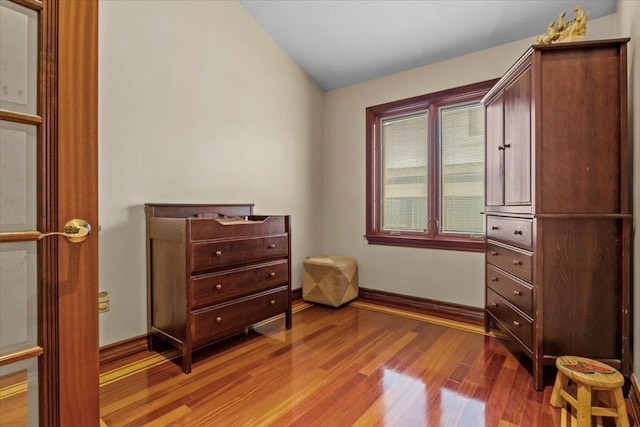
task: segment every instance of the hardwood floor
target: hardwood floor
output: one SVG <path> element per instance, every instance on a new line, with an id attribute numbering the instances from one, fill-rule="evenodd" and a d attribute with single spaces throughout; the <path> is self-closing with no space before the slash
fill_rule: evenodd
<path id="1" fill-rule="evenodd" d="M 299 304 L 294 307 L 293 329 L 286 330 L 282 319 L 266 323 L 243 335 L 195 353 L 192 373 L 182 374 L 178 359 L 167 361 L 178 352 L 170 350 L 162 356 L 152 353 L 104 365 L 101 380 L 101 417 L 107 426 L 373 426 L 560 426 L 560 411 L 548 405 L 553 377 L 544 380 L 548 385 L 543 392 L 535 392 L 526 357 L 521 361 L 496 337 L 483 335 L 481 329 L 452 323 L 452 327 L 427 321 L 418 315 L 356 302 L 339 309 Z"/>

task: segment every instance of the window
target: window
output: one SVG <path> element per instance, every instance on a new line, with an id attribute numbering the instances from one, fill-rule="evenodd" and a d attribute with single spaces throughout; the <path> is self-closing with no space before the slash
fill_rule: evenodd
<path id="1" fill-rule="evenodd" d="M 366 236 L 370 244 L 377 244 L 479 251 L 484 250 L 484 219 L 482 213 L 484 205 L 484 108 L 480 101 L 497 80 L 480 83 L 367 108 L 367 225 Z"/>

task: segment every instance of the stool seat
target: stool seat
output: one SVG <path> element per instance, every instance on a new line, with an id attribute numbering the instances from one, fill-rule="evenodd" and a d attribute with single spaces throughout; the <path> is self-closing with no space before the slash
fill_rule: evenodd
<path id="1" fill-rule="evenodd" d="M 358 268 L 356 259 L 349 257 L 322 255 L 324 256 L 307 257 L 303 262 L 303 282 L 302 291 L 303 301 L 312 302 L 338 307 L 358 297 Z"/>
<path id="2" fill-rule="evenodd" d="M 562 356 L 556 359 L 556 366 L 558 371 L 550 401 L 551 405 L 557 408 L 562 408 L 562 427 L 566 426 L 567 411 L 565 403 L 570 405 L 572 409 L 572 426 L 585 427 L 591 427 L 591 417 L 614 417 L 617 427 L 630 427 L 622 390 L 625 380 L 621 373 L 608 365 L 592 359 L 574 356 Z M 596 406 L 602 404 L 608 406 Z"/>

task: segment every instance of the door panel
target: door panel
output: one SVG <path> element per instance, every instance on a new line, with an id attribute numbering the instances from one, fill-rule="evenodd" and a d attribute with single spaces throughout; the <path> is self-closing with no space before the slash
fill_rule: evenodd
<path id="1" fill-rule="evenodd" d="M 7 0 L 1 0 L 0 5 L 0 70 L 0 108 L 10 111 L 32 115 L 38 114 L 38 33 L 40 23 L 39 12 Z"/>
<path id="2" fill-rule="evenodd" d="M 39 423 L 39 394 L 38 367 L 37 358 L 31 358 L 26 360 L 0 367 L 0 407 L 0 425 L 23 426 L 37 426 Z"/>
<path id="3" fill-rule="evenodd" d="M 38 126 L 13 122 L 0 119 L 0 232 L 6 232 L 26 230 L 35 230 L 37 226 L 37 163 L 38 141 Z"/>
<path id="4" fill-rule="evenodd" d="M 503 98 L 501 94 L 500 96 L 491 102 L 486 108 L 486 200 L 485 202 L 487 206 L 502 206 L 504 203 L 504 194 L 503 190 L 504 186 L 504 128 L 503 105 Z"/>
<path id="5" fill-rule="evenodd" d="M 40 14 L 38 9 L 33 9 L 5 0 L 0 0 L 0 110 L 0 165 L 0 425 L 21 425 L 36 426 L 41 422 L 40 410 L 44 408 L 40 401 L 39 377 L 50 373 L 39 368 L 43 349 L 39 336 L 42 326 L 39 322 L 39 306 L 38 245 L 28 232 L 37 229 L 39 212 L 37 206 L 39 134 L 42 121 L 38 107 L 38 71 Z"/>
<path id="6" fill-rule="evenodd" d="M 504 99 L 505 142 L 504 157 L 505 167 L 504 196 L 506 205 L 524 205 L 531 204 L 531 102 L 532 98 L 531 79 L 531 69 L 527 68 L 505 91 Z"/>
<path id="7" fill-rule="evenodd" d="M 37 248 L 35 242 L 16 242 L 0 244 L 0 354 L 6 354 L 21 350 L 38 345 L 38 320 L 37 287 L 38 283 L 37 270 Z"/>

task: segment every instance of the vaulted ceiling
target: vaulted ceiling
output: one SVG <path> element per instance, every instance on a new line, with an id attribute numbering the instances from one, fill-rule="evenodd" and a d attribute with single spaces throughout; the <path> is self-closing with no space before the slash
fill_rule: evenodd
<path id="1" fill-rule="evenodd" d="M 325 91 L 376 78 L 529 37 L 534 41 L 536 35 L 543 33 L 549 23 L 563 11 L 567 12 L 566 19 L 572 19 L 577 0 L 331 0 L 240 0 L 240 2 L 257 21 L 317 83 Z M 578 4 L 594 19 L 616 12 L 616 0 L 583 0 Z"/>

